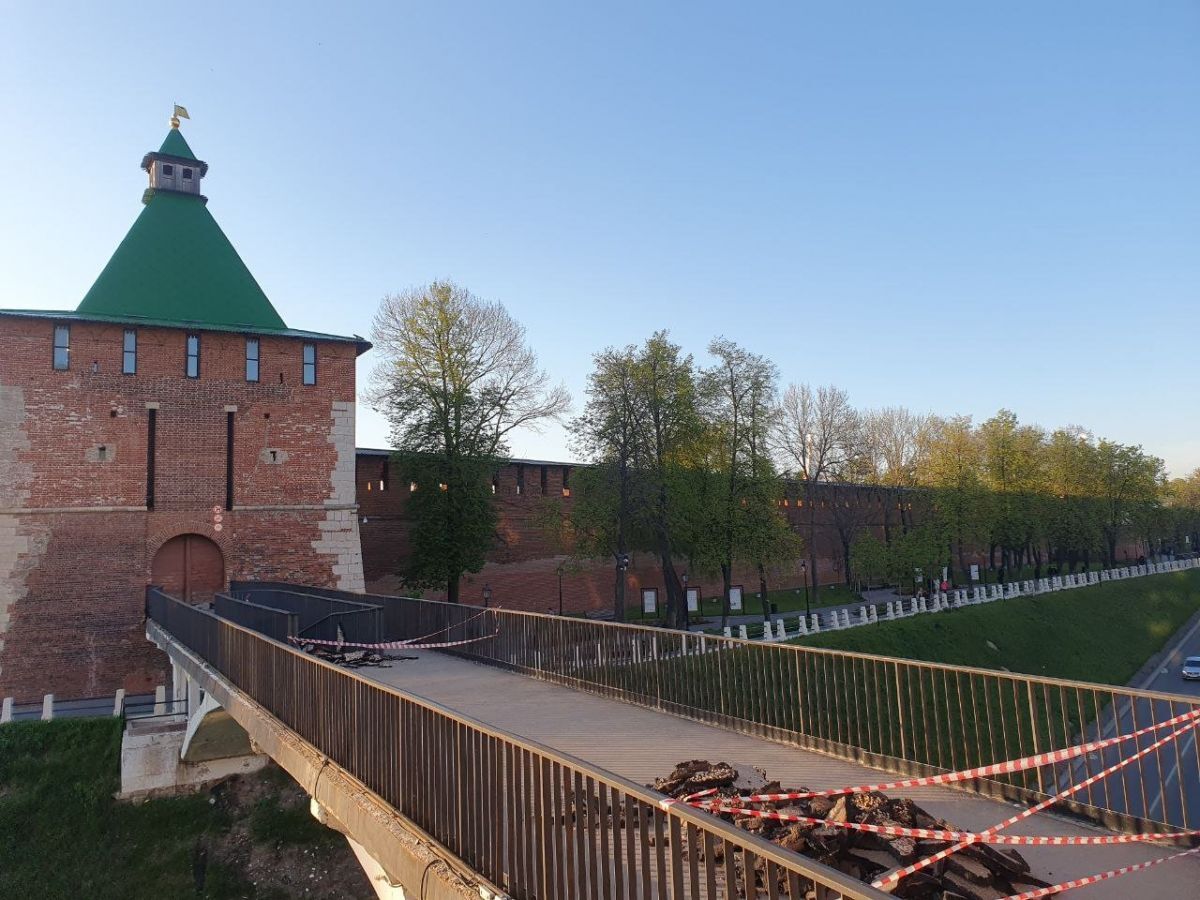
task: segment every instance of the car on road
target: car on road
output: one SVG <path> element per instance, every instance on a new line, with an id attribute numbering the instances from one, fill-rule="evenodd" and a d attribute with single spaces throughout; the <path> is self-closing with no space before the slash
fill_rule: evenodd
<path id="1" fill-rule="evenodd" d="M 1200 680 L 1200 656 L 1186 658 L 1181 671 L 1182 678 L 1185 680 Z"/>

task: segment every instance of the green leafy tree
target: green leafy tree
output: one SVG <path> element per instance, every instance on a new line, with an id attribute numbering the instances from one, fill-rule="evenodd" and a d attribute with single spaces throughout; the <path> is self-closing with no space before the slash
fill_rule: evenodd
<path id="1" fill-rule="evenodd" d="M 1147 512 L 1160 501 L 1164 477 L 1164 461 L 1146 453 L 1141 446 L 1124 445 L 1101 439 L 1097 445 L 1096 461 L 1098 478 L 1095 493 L 1103 511 L 1102 527 L 1107 565 L 1116 565 L 1116 548 L 1122 538 L 1139 531 L 1139 526 Z"/>
<path id="2" fill-rule="evenodd" d="M 888 545 L 869 532 L 857 536 L 852 546 L 850 556 L 852 569 L 861 588 L 887 580 L 890 569 Z"/>
<path id="3" fill-rule="evenodd" d="M 634 356 L 633 383 L 636 410 L 638 475 L 634 485 L 634 509 L 639 512 L 645 529 L 651 536 L 664 578 L 666 594 L 666 624 L 670 627 L 687 627 L 688 616 L 683 586 L 675 566 L 675 554 L 682 548 L 675 539 L 676 532 L 694 511 L 696 488 L 695 467 L 688 464 L 703 433 L 702 423 L 697 408 L 696 376 L 692 356 L 683 354 L 679 346 L 671 342 L 666 331 L 659 331 L 647 340 Z"/>
<path id="4" fill-rule="evenodd" d="M 574 553 L 584 557 L 612 557 L 615 567 L 613 610 L 617 622 L 624 618 L 626 607 L 625 563 L 634 547 L 646 547 L 646 537 L 636 530 L 639 524 L 633 505 L 635 484 L 640 455 L 638 421 L 638 394 L 634 378 L 637 349 L 631 345 L 621 349 L 609 348 L 593 356 L 593 370 L 588 379 L 587 402 L 581 415 L 571 422 L 575 449 L 591 464 L 576 475 L 573 508 L 569 524 L 575 540 Z"/>
<path id="5" fill-rule="evenodd" d="M 930 502 L 931 516 L 945 535 L 960 570 L 967 570 L 966 551 L 980 539 L 987 496 L 981 477 L 981 451 L 969 416 L 959 416 L 947 419 L 933 419 L 924 437 L 925 442 L 916 477 L 931 493 Z"/>
<path id="6" fill-rule="evenodd" d="M 988 490 L 988 528 L 991 546 L 1000 548 L 1002 566 L 1009 571 L 1019 569 L 1028 550 L 1039 540 L 1044 505 L 1039 502 L 1039 489 L 1043 482 L 1041 470 L 1044 433 L 1039 428 L 1020 425 L 1015 414 L 1003 409 L 997 415 L 982 424 L 977 431 L 981 455 L 981 473 L 983 485 Z"/>
<path id="7" fill-rule="evenodd" d="M 495 537 L 496 516 L 491 497 L 490 478 L 508 452 L 507 438 L 516 428 L 533 428 L 564 413 L 570 402 L 565 388 L 551 386 L 526 342 L 524 329 L 499 303 L 484 301 L 452 282 L 441 281 L 384 298 L 374 320 L 373 337 L 380 360 L 374 372 L 368 399 L 390 419 L 399 477 L 418 486 L 410 496 L 411 552 L 401 577 L 408 587 L 445 587 L 448 599 L 457 603 L 462 574 L 481 569 Z"/>
<path id="8" fill-rule="evenodd" d="M 709 451 L 704 455 L 706 478 L 700 520 L 706 523 L 695 541 L 700 557 L 714 560 L 723 581 L 722 625 L 727 624 L 733 568 L 737 561 L 753 562 L 758 568 L 764 618 L 768 619 L 766 564 L 796 549 L 796 539 L 778 509 L 783 486 L 773 467 L 766 445 L 776 393 L 777 370 L 773 363 L 719 337 L 711 342 L 708 349 L 717 362 L 703 373 L 699 382 Z"/>

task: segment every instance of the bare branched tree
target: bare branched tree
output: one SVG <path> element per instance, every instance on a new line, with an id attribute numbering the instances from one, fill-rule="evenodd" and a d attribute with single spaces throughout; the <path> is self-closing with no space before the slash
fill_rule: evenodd
<path id="1" fill-rule="evenodd" d="M 558 419 L 569 407 L 570 397 L 564 386 L 552 387 L 526 342 L 526 331 L 499 302 L 484 301 L 453 282 L 439 281 L 383 299 L 373 323 L 373 338 L 380 361 L 375 367 L 366 400 L 389 415 L 397 447 L 411 452 L 462 452 L 473 455 L 493 456 L 506 454 L 508 434 L 521 427 L 537 428 L 547 420 Z"/>
<path id="2" fill-rule="evenodd" d="M 526 342 L 525 330 L 500 303 L 484 301 L 452 282 L 442 281 L 384 298 L 374 319 L 373 336 L 379 358 L 365 399 L 388 416 L 403 478 L 418 484 L 409 506 L 416 525 L 412 532 L 412 554 L 402 578 L 413 587 L 445 586 L 449 600 L 457 601 L 461 574 L 480 570 L 494 536 L 495 514 L 490 493 L 490 476 L 508 450 L 507 438 L 516 428 L 536 428 L 547 420 L 558 419 L 568 408 L 570 399 L 564 387 L 552 387 Z"/>
<path id="3" fill-rule="evenodd" d="M 808 575 L 815 590 L 819 584 L 816 544 L 815 495 L 817 485 L 822 482 L 837 482 L 847 480 L 865 468 L 866 450 L 861 416 L 853 407 L 846 392 L 833 386 L 822 386 L 814 389 L 807 384 L 790 384 L 784 393 L 776 419 L 775 450 L 783 468 L 791 473 L 804 489 L 807 524 L 806 542 L 810 553 Z"/>

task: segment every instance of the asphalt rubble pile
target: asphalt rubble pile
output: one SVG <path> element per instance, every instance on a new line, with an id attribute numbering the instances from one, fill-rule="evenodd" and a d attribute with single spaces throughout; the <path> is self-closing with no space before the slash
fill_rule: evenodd
<path id="1" fill-rule="evenodd" d="M 868 883 L 950 846 L 949 842 L 882 835 L 826 825 L 782 821 L 722 812 L 719 817 L 750 833 Z M 1016 850 L 974 843 L 931 866 L 905 877 L 891 894 L 903 900 L 993 900 L 1035 888 L 1049 887 L 1049 883 L 1033 876 L 1025 859 Z M 838 822 L 853 822 L 882 826 L 965 831 L 931 815 L 908 798 L 892 798 L 880 792 L 749 804 L 747 808 Z M 737 797 L 766 793 L 807 793 L 806 787 L 784 788 L 756 767 L 703 760 L 681 761 L 672 773 L 649 786 L 678 800 L 711 788 L 717 792 L 699 799 L 735 803 Z M 756 861 L 759 885 L 766 886 L 765 863 Z M 715 865 L 724 866 L 723 847 L 714 849 Z M 740 853 L 735 858 L 739 882 L 743 880 Z"/>
<path id="2" fill-rule="evenodd" d="M 413 656 L 389 655 L 371 651 L 320 646 L 310 643 L 300 643 L 300 649 L 304 652 L 326 661 L 348 668 L 377 667 L 389 667 L 392 662 L 417 658 Z"/>

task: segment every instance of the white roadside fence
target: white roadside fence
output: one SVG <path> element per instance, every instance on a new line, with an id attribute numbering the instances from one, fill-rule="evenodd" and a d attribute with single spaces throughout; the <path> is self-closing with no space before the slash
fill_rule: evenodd
<path id="1" fill-rule="evenodd" d="M 1200 558 L 1170 561 L 996 584 L 982 585 L 936 593 L 927 598 L 909 598 L 862 604 L 856 607 L 814 612 L 807 619 L 804 614 L 776 616 L 771 623 L 764 623 L 761 639 L 765 641 L 781 641 L 828 631 L 844 629 L 917 615 L 939 612 L 1026 596 L 1032 596 L 1104 583 L 1192 569 L 1200 566 Z M 736 627 L 736 633 L 729 627 L 724 628 L 724 636 L 749 639 L 749 628 L 744 624 Z"/>

